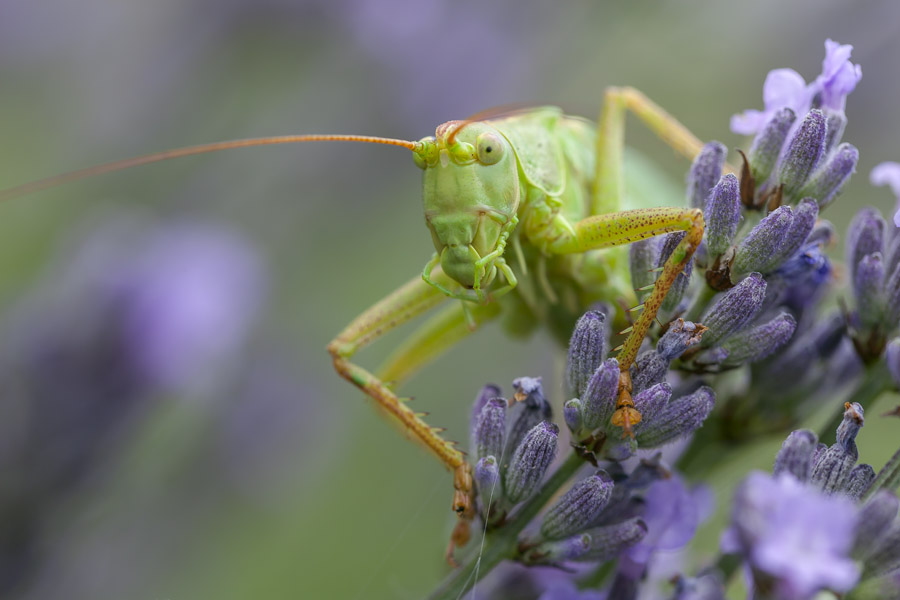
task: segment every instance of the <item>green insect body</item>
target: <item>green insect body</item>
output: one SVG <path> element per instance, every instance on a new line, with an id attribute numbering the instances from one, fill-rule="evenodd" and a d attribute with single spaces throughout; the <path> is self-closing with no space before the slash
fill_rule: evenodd
<path id="1" fill-rule="evenodd" d="M 437 284 L 443 294 L 469 302 L 485 302 L 489 291 L 502 306 L 504 328 L 512 335 L 526 334 L 542 322 L 553 323 L 552 329 L 565 337 L 584 308 L 598 301 L 636 302 L 627 272 L 627 249 L 623 246 L 566 255 L 551 252 L 576 238 L 573 224 L 592 214 L 591 194 L 594 187 L 596 135 L 595 125 L 583 119 L 564 115 L 559 108 L 544 107 L 502 118 L 468 123 L 453 121 L 438 126 L 435 136 L 420 140 L 422 149 L 414 154 L 417 165 L 424 169 L 423 196 L 425 219 L 437 252 L 425 269 L 426 281 L 436 265 L 459 285 L 456 291 Z"/>

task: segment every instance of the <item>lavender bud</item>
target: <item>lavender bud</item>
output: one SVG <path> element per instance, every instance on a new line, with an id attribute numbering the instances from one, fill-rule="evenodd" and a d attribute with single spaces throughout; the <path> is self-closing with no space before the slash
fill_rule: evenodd
<path id="1" fill-rule="evenodd" d="M 880 490 L 868 501 L 861 507 L 856 539 L 853 552 L 854 556 L 861 557 L 873 550 L 878 542 L 889 530 L 897 515 L 900 502 L 892 492 L 885 490 Z"/>
<path id="2" fill-rule="evenodd" d="M 796 328 L 796 320 L 788 313 L 782 313 L 766 323 L 738 333 L 727 338 L 721 346 L 729 352 L 725 363 L 731 365 L 737 365 L 756 362 L 773 354 L 791 339 Z"/>
<path id="3" fill-rule="evenodd" d="M 864 256 L 884 252 L 884 234 L 887 224 L 877 209 L 867 207 L 860 210 L 852 220 L 847 232 L 846 251 L 846 263 L 851 270 L 850 277 L 851 281 L 855 280 L 856 267 Z"/>
<path id="4" fill-rule="evenodd" d="M 835 444 L 827 448 L 813 468 L 810 479 L 812 486 L 823 491 L 829 495 L 843 490 L 850 472 L 855 464 L 857 456 L 849 453 L 839 444 Z"/>
<path id="5" fill-rule="evenodd" d="M 492 500 L 498 500 L 502 493 L 502 489 L 499 485 L 500 481 L 500 472 L 497 459 L 491 455 L 479 459 L 474 470 L 474 477 L 479 493 L 486 504 Z"/>
<path id="6" fill-rule="evenodd" d="M 884 267 L 881 253 L 876 253 L 864 256 L 856 266 L 853 282 L 853 292 L 856 300 L 858 316 L 862 325 L 866 327 L 873 327 L 881 322 L 883 314 L 883 301 L 881 293 L 884 279 Z"/>
<path id="7" fill-rule="evenodd" d="M 823 208 L 831 203 L 838 195 L 844 185 L 855 171 L 859 158 L 858 150 L 852 144 L 845 143 L 840 145 L 812 175 L 797 195 L 813 197 L 817 202 L 819 207 Z"/>
<path id="8" fill-rule="evenodd" d="M 640 289 L 654 284 L 656 275 L 654 270 L 657 264 L 660 248 L 660 237 L 656 237 L 645 240 L 640 240 L 630 245 L 629 252 L 629 261 L 632 284 L 635 289 Z"/>
<path id="9" fill-rule="evenodd" d="M 689 283 L 692 274 L 693 262 L 693 256 L 685 265 L 681 273 L 679 273 L 669 290 L 661 306 L 662 311 L 671 312 L 675 310 L 682 299 Z M 676 248 L 685 235 L 685 232 L 674 232 L 664 236 L 657 267 L 663 267 L 665 263 Z"/>
<path id="10" fill-rule="evenodd" d="M 486 403 L 475 420 L 472 431 L 472 447 L 475 457 L 479 459 L 489 456 L 500 456 L 503 450 L 506 425 L 505 417 L 507 401 L 501 398 L 493 398 Z"/>
<path id="11" fill-rule="evenodd" d="M 778 170 L 778 179 L 784 186 L 784 196 L 793 197 L 802 187 L 822 158 L 824 153 L 826 136 L 826 117 L 820 110 L 812 109 L 806 116 L 790 141 L 786 151 L 779 161 Z"/>
<path id="12" fill-rule="evenodd" d="M 837 443 L 843 448 L 845 452 L 854 456 L 854 460 L 858 453 L 856 447 L 855 440 L 860 430 L 864 425 L 864 408 L 858 403 L 848 403 L 845 403 L 845 410 L 842 421 L 838 427 L 836 433 Z"/>
<path id="13" fill-rule="evenodd" d="M 706 206 L 706 201 L 710 191 L 719 179 L 726 159 L 727 149 L 723 144 L 717 141 L 711 141 L 704 146 L 695 158 L 687 177 L 687 194 L 691 207 L 702 209 Z"/>
<path id="14" fill-rule="evenodd" d="M 809 430 L 794 430 L 786 439 L 776 457 L 773 472 L 776 477 L 785 472 L 789 473 L 802 482 L 808 481 L 810 475 L 813 454 L 817 446 L 817 435 Z"/>
<path id="15" fill-rule="evenodd" d="M 693 362 L 699 366 L 714 366 L 722 364 L 729 356 L 729 351 L 720 346 L 718 346 L 703 351 L 699 353 L 694 357 Z"/>
<path id="16" fill-rule="evenodd" d="M 840 142 L 848 121 L 846 116 L 843 110 L 836 110 L 824 107 L 823 111 L 826 116 L 826 154 L 832 151 Z"/>
<path id="17" fill-rule="evenodd" d="M 611 477 L 606 472 L 601 470 L 587 478 L 574 484 L 570 490 L 565 494 L 549 509 L 544 518 L 541 527 L 541 533 L 548 539 L 561 539 L 572 535 L 587 528 L 599 515 L 608 502 L 614 485 Z"/>
<path id="18" fill-rule="evenodd" d="M 667 383 L 663 382 L 654 385 L 634 395 L 633 400 L 635 407 L 642 415 L 642 421 L 636 425 L 636 430 L 640 430 L 645 423 L 652 422 L 657 415 L 663 410 L 671 398 L 672 392 L 671 386 Z"/>
<path id="19" fill-rule="evenodd" d="M 690 434 L 700 427 L 713 408 L 715 400 L 715 394 L 711 388 L 705 386 L 700 388 L 693 393 L 670 401 L 664 409 L 657 414 L 655 418 L 641 421 L 641 428 L 635 435 L 638 443 L 643 449 L 658 446 Z"/>
<path id="20" fill-rule="evenodd" d="M 748 155 L 753 178 L 760 183 L 766 180 L 772 172 L 788 134 L 796 118 L 794 111 L 789 108 L 781 108 L 770 120 L 752 142 Z"/>
<path id="21" fill-rule="evenodd" d="M 900 337 L 893 339 L 887 346 L 885 356 L 886 364 L 896 387 L 900 389 Z"/>
<path id="22" fill-rule="evenodd" d="M 702 336 L 706 330 L 706 327 L 679 318 L 673 323 L 662 337 L 658 341 L 656 347 L 656 352 L 669 362 L 679 357 L 690 347 L 700 342 Z"/>
<path id="23" fill-rule="evenodd" d="M 791 257 L 801 249 L 812 232 L 815 226 L 819 210 L 818 206 L 814 200 L 809 198 L 805 198 L 794 208 L 792 223 L 779 254 L 779 263 Z"/>
<path id="24" fill-rule="evenodd" d="M 883 323 L 885 324 L 887 331 L 895 331 L 900 321 L 900 261 L 894 267 L 884 286 L 883 294 L 884 310 L 884 314 Z M 890 271 L 885 272 L 890 274 Z"/>
<path id="25" fill-rule="evenodd" d="M 633 390 L 639 392 L 654 384 L 663 381 L 669 368 L 670 362 L 654 350 L 647 350 L 639 355 L 635 362 L 632 366 L 631 371 Z"/>
<path id="26" fill-rule="evenodd" d="M 825 246 L 830 245 L 836 236 L 836 231 L 834 226 L 830 221 L 824 220 L 819 220 L 814 227 L 807 240 L 808 244 L 816 243 Z"/>
<path id="27" fill-rule="evenodd" d="M 731 244 L 741 220 L 741 205 L 738 180 L 734 174 L 726 174 L 719 181 L 713 189 L 705 206 L 704 216 L 706 223 L 706 239 L 709 256 L 717 256 L 726 252 Z"/>
<path id="28" fill-rule="evenodd" d="M 701 344 L 708 347 L 731 334 L 741 329 L 755 317 L 765 298 L 766 282 L 760 273 L 751 273 L 747 277 L 722 295 L 704 314 L 700 320 L 709 330 L 704 334 Z"/>
<path id="29" fill-rule="evenodd" d="M 568 427 L 573 434 L 576 434 L 581 431 L 583 424 L 583 409 L 581 401 L 576 398 L 570 400 L 565 404 L 563 412 L 565 421 Z"/>
<path id="30" fill-rule="evenodd" d="M 615 409 L 616 395 L 618 390 L 619 372 L 618 361 L 613 358 L 603 362 L 594 373 L 589 382 L 583 398 L 583 412 L 585 428 L 591 431 L 608 422 Z"/>
<path id="31" fill-rule="evenodd" d="M 549 420 L 552 415 L 551 407 L 541 393 L 540 396 L 526 395 L 525 401 L 516 403 L 508 412 L 507 421 L 512 423 L 507 432 L 507 439 L 504 456 L 511 457 L 528 432 L 540 422 Z"/>
<path id="32" fill-rule="evenodd" d="M 545 421 L 540 423 L 530 430 L 516 449 L 505 475 L 504 486 L 507 498 L 513 503 L 521 502 L 533 494 L 539 485 L 555 456 L 559 431 L 556 425 Z"/>
<path id="33" fill-rule="evenodd" d="M 596 369 L 604 359 L 608 351 L 608 328 L 606 315 L 599 311 L 587 311 L 577 322 L 570 341 L 566 369 L 566 379 L 570 392 L 579 397 L 583 396 L 587 384 Z"/>
<path id="34" fill-rule="evenodd" d="M 871 465 L 865 464 L 860 464 L 853 468 L 850 473 L 846 484 L 845 495 L 855 502 L 859 500 L 870 486 L 876 475 L 874 470 Z"/>
<path id="35" fill-rule="evenodd" d="M 641 518 L 632 518 L 620 523 L 592 529 L 587 532 L 591 538 L 591 549 L 578 559 L 599 562 L 603 562 L 615 557 L 623 550 L 637 543 L 646 536 L 648 529 L 646 524 Z"/>
<path id="36" fill-rule="evenodd" d="M 543 542 L 527 552 L 523 558 L 524 564 L 555 564 L 564 561 L 577 560 L 586 554 L 591 548 L 592 538 L 587 532 L 562 540 Z"/>
<path id="37" fill-rule="evenodd" d="M 761 220 L 737 246 L 732 270 L 735 274 L 740 275 L 754 271 L 768 273 L 781 262 L 781 252 L 787 240 L 793 221 L 793 210 L 788 206 L 780 206 Z"/>
<path id="38" fill-rule="evenodd" d="M 480 391 L 473 404 L 470 419 L 470 427 L 474 429 L 476 420 L 479 416 L 482 409 L 489 400 L 495 398 L 502 396 L 502 391 L 500 387 L 494 384 L 486 384 Z"/>

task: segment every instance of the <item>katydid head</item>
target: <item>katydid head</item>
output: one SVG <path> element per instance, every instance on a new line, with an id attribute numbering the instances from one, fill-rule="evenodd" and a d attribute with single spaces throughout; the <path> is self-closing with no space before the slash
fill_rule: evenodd
<path id="1" fill-rule="evenodd" d="M 414 153 L 416 164 L 424 170 L 423 197 L 425 217 L 443 272 L 465 288 L 479 290 L 493 281 L 501 264 L 506 240 L 515 224 L 520 197 L 520 191 L 517 160 L 509 141 L 496 129 L 485 122 L 467 122 L 451 121 L 438 126 L 435 136 L 422 139 Z"/>

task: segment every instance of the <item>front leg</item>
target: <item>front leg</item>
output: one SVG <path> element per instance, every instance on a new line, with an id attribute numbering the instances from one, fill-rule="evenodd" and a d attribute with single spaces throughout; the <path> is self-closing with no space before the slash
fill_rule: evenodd
<path id="1" fill-rule="evenodd" d="M 328 346 L 336 371 L 374 400 L 378 409 L 389 416 L 437 457 L 454 475 L 454 487 L 453 510 L 460 516 L 460 522 L 454 533 L 451 547 L 464 544 L 468 538 L 468 524 L 475 515 L 474 492 L 471 466 L 466 462 L 464 454 L 453 443 L 442 438 L 439 429 L 429 425 L 391 390 L 383 379 L 387 379 L 394 384 L 410 375 L 474 330 L 467 322 L 460 305 L 452 307 L 429 321 L 392 355 L 382 372 L 382 377 L 378 377 L 348 360 L 360 349 L 401 324 L 425 312 L 445 300 L 445 296 L 436 288 L 417 277 L 392 293 L 354 319 Z M 475 326 L 494 317 L 499 311 L 498 304 L 477 305 L 470 311 Z M 448 278 L 439 271 L 434 275 L 440 282 Z"/>
<path id="2" fill-rule="evenodd" d="M 618 356 L 620 371 L 619 394 L 615 413 L 612 418 L 613 424 L 622 427 L 626 435 L 631 435 L 631 426 L 640 421 L 640 414 L 634 407 L 631 397 L 632 388 L 630 370 L 645 336 L 668 292 L 702 240 L 704 228 L 702 212 L 698 209 L 660 207 L 633 210 L 588 217 L 557 232 L 558 236 L 550 247 L 550 251 L 560 254 L 577 253 L 627 244 L 670 232 L 685 231 L 684 237 L 665 263 L 649 296 L 644 300 L 641 313 L 632 326 Z"/>

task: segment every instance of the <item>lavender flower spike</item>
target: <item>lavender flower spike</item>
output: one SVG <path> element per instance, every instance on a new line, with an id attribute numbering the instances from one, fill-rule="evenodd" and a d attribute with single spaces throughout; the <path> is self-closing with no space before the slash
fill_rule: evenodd
<path id="1" fill-rule="evenodd" d="M 704 216 L 707 224 L 706 239 L 709 254 L 714 257 L 725 253 L 730 246 L 735 235 L 741 219 L 741 206 L 739 189 L 740 185 L 735 175 L 729 173 L 722 177 L 713 189 L 705 205 Z"/>
<path id="2" fill-rule="evenodd" d="M 789 108 L 784 107 L 774 113 L 764 128 L 754 139 L 748 153 L 748 160 L 750 164 L 751 174 L 756 182 L 761 183 L 765 181 L 772 172 L 789 133 L 796 119 L 796 113 Z"/>
<path id="3" fill-rule="evenodd" d="M 885 359 L 890 373 L 896 387 L 900 389 L 900 337 L 897 337 L 888 343 L 885 354 Z"/>
<path id="4" fill-rule="evenodd" d="M 727 149 L 723 144 L 717 141 L 711 141 L 704 146 L 694 160 L 687 177 L 687 195 L 691 207 L 703 209 L 706 205 L 706 201 L 711 190 L 719 179 L 726 159 Z"/>
<path id="5" fill-rule="evenodd" d="M 828 588 L 838 592 L 846 592 L 856 584 L 860 575 L 859 569 L 849 557 L 858 521 L 857 509 L 853 503 L 840 496 L 826 496 L 806 486 L 787 474 L 774 478 L 765 473 L 754 472 L 743 481 L 736 494 L 732 516 L 732 533 L 739 549 L 754 569 L 774 578 L 775 597 L 787 599 L 807 599 L 819 590 Z"/>
<path id="6" fill-rule="evenodd" d="M 822 111 L 814 109 L 808 113 L 790 141 L 786 151 L 779 161 L 777 169 L 779 182 L 784 185 L 784 195 L 791 198 L 800 190 L 819 163 L 824 155 L 826 136 L 826 117 Z"/>
<path id="7" fill-rule="evenodd" d="M 556 453 L 559 429 L 555 424 L 545 421 L 540 423 L 530 430 L 516 449 L 505 475 L 504 485 L 507 498 L 513 503 L 521 502 L 531 496 L 540 484 Z"/>
<path id="8" fill-rule="evenodd" d="M 777 455 L 772 473 L 777 477 L 783 473 L 787 473 L 793 476 L 799 481 L 804 482 L 808 480 L 811 471 L 813 455 L 817 447 L 818 439 L 815 433 L 809 430 L 795 430 L 787 437 Z"/>
<path id="9" fill-rule="evenodd" d="M 575 534 L 586 529 L 599 515 L 609 501 L 614 485 L 611 477 L 606 472 L 601 470 L 585 479 L 574 484 L 571 489 L 550 508 L 545 516 L 541 525 L 541 532 L 546 539 L 561 539 Z"/>
<path id="10" fill-rule="evenodd" d="M 493 398 L 484 405 L 473 425 L 472 436 L 472 449 L 476 458 L 480 459 L 489 456 L 500 457 L 503 450 L 506 425 L 505 417 L 507 401 L 501 398 Z"/>
<path id="11" fill-rule="evenodd" d="M 883 162 L 873 168 L 870 174 L 870 181 L 872 185 L 879 186 L 889 186 L 897 199 L 897 209 L 894 215 L 893 220 L 895 226 L 900 227 L 900 163 L 894 162 Z"/>
<path id="12" fill-rule="evenodd" d="M 763 273 L 767 273 L 776 267 L 781 261 L 781 252 L 787 241 L 793 220 L 793 210 L 788 206 L 780 206 L 760 221 L 740 243 L 737 247 L 733 267 L 733 272 L 740 275 L 756 271 Z"/>
<path id="13" fill-rule="evenodd" d="M 593 430 L 608 422 L 614 411 L 619 378 L 619 368 L 617 359 L 608 359 L 602 363 L 592 376 L 582 399 L 583 409 L 584 427 L 589 430 Z"/>
<path id="14" fill-rule="evenodd" d="M 809 180 L 800 191 L 798 195 L 812 197 L 817 201 L 820 207 L 825 207 L 835 199 L 856 168 L 859 158 L 859 153 L 856 147 L 844 142 L 831 154 L 826 162 L 811 176 Z"/>
<path id="15" fill-rule="evenodd" d="M 729 352 L 724 362 L 728 365 L 739 365 L 758 361 L 771 355 L 790 340 L 796 328 L 796 321 L 793 316 L 788 313 L 782 313 L 766 323 L 738 333 L 728 338 L 723 342 L 722 347 Z"/>
<path id="16" fill-rule="evenodd" d="M 700 320 L 708 329 L 701 341 L 702 346 L 708 347 L 741 329 L 754 318 L 762 306 L 765 297 L 766 281 L 759 273 L 751 273 L 748 277 L 726 292 L 704 313 Z"/>
<path id="17" fill-rule="evenodd" d="M 715 394 L 711 388 L 705 386 L 700 388 L 693 393 L 670 401 L 667 406 L 653 418 L 648 418 L 640 423 L 640 429 L 636 430 L 635 437 L 640 447 L 647 448 L 659 446 L 692 433 L 701 426 L 713 408 L 715 401 Z"/>
<path id="18" fill-rule="evenodd" d="M 576 323 L 569 345 L 566 369 L 566 378 L 569 390 L 574 396 L 582 396 L 593 373 L 605 358 L 608 351 L 608 344 L 607 339 L 609 334 L 606 315 L 599 311 L 587 311 Z"/>

